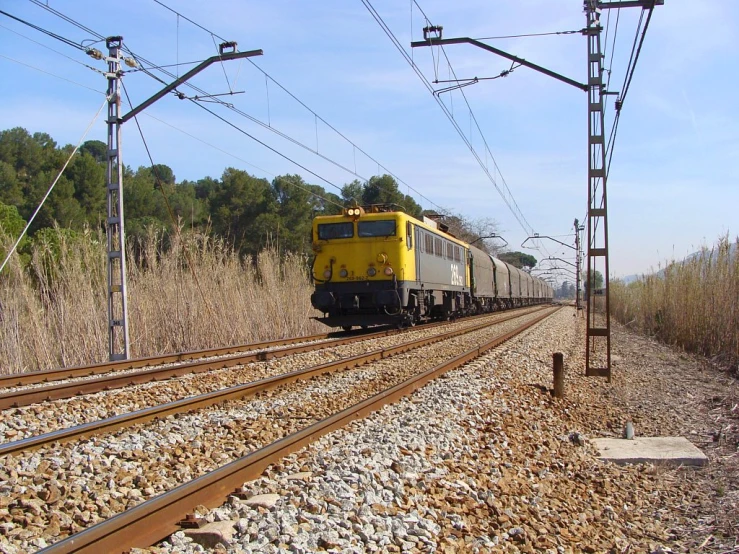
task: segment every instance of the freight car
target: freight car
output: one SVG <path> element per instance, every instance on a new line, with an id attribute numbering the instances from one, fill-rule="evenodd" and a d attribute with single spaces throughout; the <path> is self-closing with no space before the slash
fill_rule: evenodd
<path id="1" fill-rule="evenodd" d="M 450 235 L 436 222 L 426 218 L 422 221 L 386 205 L 346 208 L 341 215 L 315 217 L 313 224 L 313 248 L 315 255 L 312 268 L 315 290 L 311 297 L 312 305 L 324 315 L 315 319 L 331 327 L 371 326 L 381 324 L 412 325 L 421 320 L 444 319 L 551 301 L 554 291 L 548 284 Z"/>

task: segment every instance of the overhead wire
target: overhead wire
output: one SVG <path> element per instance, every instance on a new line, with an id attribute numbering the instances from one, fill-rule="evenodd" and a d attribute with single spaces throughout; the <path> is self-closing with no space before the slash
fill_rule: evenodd
<path id="1" fill-rule="evenodd" d="M 449 109 L 434 93 L 434 88 L 402 46 L 397 38 L 387 25 L 383 19 L 368 0 L 361 0 L 364 5 L 393 44 L 420 79 L 422 83 L 436 101 L 450 122 L 467 146 L 491 182 L 501 195 L 507 206 L 512 210 L 508 201 L 501 192 L 496 181 L 490 173 L 486 165 L 482 160 L 452 114 Z"/>
<path id="2" fill-rule="evenodd" d="M 176 236 L 179 240 L 186 258 L 197 288 L 200 293 L 203 302 L 211 317 L 215 319 L 215 314 L 211 305 L 202 288 L 192 259 L 189 250 L 184 244 L 179 225 L 175 217 L 167 195 L 164 189 L 164 182 L 160 177 L 159 173 L 154 163 L 152 155 L 147 142 L 145 138 L 137 116 L 133 117 L 139 132 L 144 147 L 150 162 L 152 172 L 156 181 L 159 185 L 159 189 L 162 196 Z M 131 110 L 133 106 L 123 80 L 119 80 Z"/>
<path id="3" fill-rule="evenodd" d="M 484 145 L 486 153 L 490 155 L 495 169 L 500 177 L 504 187 L 510 198 L 510 202 L 504 193 L 489 173 L 486 166 L 483 166 L 480 159 L 470 141 L 466 141 L 470 149 L 478 160 L 490 178 L 501 197 L 524 231 L 530 236 L 534 234 L 533 228 L 525 217 L 509 188 L 491 151 L 477 119 L 464 91 L 460 88 L 460 92 L 468 109 L 471 118 L 475 125 Z M 455 79 L 459 80 L 444 47 L 442 45 L 440 48 Z M 417 0 L 412 1 L 418 8 L 428 25 L 433 25 L 423 9 Z M 549 253 L 545 246 L 540 245 L 537 250 L 543 249 L 548 257 Z"/>
<path id="4" fill-rule="evenodd" d="M 0 53 L 0 57 L 23 66 L 67 82 L 75 85 L 89 90 L 98 94 L 106 95 L 101 91 L 88 86 L 83 84 L 55 74 L 45 70 L 15 59 L 4 55 Z"/>
<path id="5" fill-rule="evenodd" d="M 144 111 L 144 115 L 185 135 L 209 147 L 235 159 L 261 172 L 276 178 L 278 175 L 258 166 L 235 154 L 215 145 L 168 122 L 158 117 L 152 115 Z M 345 206 L 331 199 L 318 194 L 308 188 L 298 184 L 287 176 L 278 176 L 289 182 L 294 186 L 306 192 L 316 198 L 340 208 Z"/>
<path id="6" fill-rule="evenodd" d="M 449 212 L 429 199 L 389 170 L 382 164 L 340 132 L 272 77 L 251 60 L 248 60 L 279 87 L 345 140 L 394 178 L 409 189 L 413 191 L 430 204 L 435 206 L 444 212 Z M 258 124 L 324 159 L 367 182 L 367 179 L 305 145 L 263 122 L 225 102 L 215 98 L 214 101 L 253 121 Z M 105 37 L 82 24 L 38 0 L 30 0 L 31 2 L 70 23 L 101 40 Z M 211 35 L 227 43 L 225 38 L 210 30 L 158 0 L 153 1 Z M 163 66 L 155 64 L 136 54 L 124 46 L 124 50 L 140 63 L 144 63 L 152 67 L 148 69 L 157 69 L 173 78 L 177 78 L 173 73 L 165 70 Z M 205 96 L 212 96 L 202 89 L 190 83 L 183 83 L 188 87 Z M 156 79 L 163 84 L 167 83 L 142 67 L 138 70 Z"/>
<path id="7" fill-rule="evenodd" d="M 609 173 L 614 150 L 620 116 L 626 96 L 628 93 L 635 71 L 636 67 L 653 13 L 655 7 L 650 7 L 648 15 L 642 31 L 641 26 L 644 15 L 644 10 L 642 10 L 634 41 L 621 92 L 619 98 L 619 103 L 616 116 L 609 139 L 606 151 L 608 152 L 608 160 L 606 166 L 606 176 Z M 641 29 L 641 37 L 638 36 Z"/>
<path id="8" fill-rule="evenodd" d="M 80 44 L 73 41 L 62 36 L 45 29 L 6 12 L 0 9 L 0 14 L 4 15 L 12 19 L 30 27 L 57 40 L 82 51 L 86 51 L 86 48 Z"/>
<path id="9" fill-rule="evenodd" d="M 10 28 L 0 24 L 0 28 L 2 28 L 14 34 L 55 53 L 73 62 L 91 70 L 100 74 L 104 74 L 104 72 L 88 64 L 84 63 L 53 48 L 49 46 L 37 41 Z"/>
<path id="10" fill-rule="evenodd" d="M 424 200 L 429 204 L 444 212 L 449 212 L 449 210 L 439 205 L 402 179 L 340 131 L 283 85 L 250 58 L 246 59 L 253 67 L 264 75 L 266 79 L 272 82 L 290 97 L 315 117 L 319 121 L 325 125 L 345 141 L 384 171 L 409 190 L 411 190 L 420 198 Z M 194 25 L 210 35 L 226 42 L 228 41 L 217 33 L 207 28 L 172 8 L 159 0 L 152 0 L 156 3 Z M 349 172 L 366 181 L 368 180 L 354 172 Z M 258 124 L 264 124 L 260 120 Z M 272 127 L 268 123 L 266 127 Z M 347 170 L 343 166 L 342 169 Z"/>
<path id="11" fill-rule="evenodd" d="M 486 37 L 482 37 L 474 39 L 479 41 L 482 40 L 489 40 L 506 39 L 517 38 L 538 37 L 545 36 L 564 35 L 568 35 L 577 34 L 582 32 L 582 30 L 570 30 L 568 31 L 548 32 L 511 35 L 494 36 Z"/>
<path id="12" fill-rule="evenodd" d="M 233 127 L 250 138 L 331 186 L 335 187 L 341 191 L 340 187 L 275 149 L 271 147 L 262 141 L 208 109 L 192 98 L 184 97 L 192 101 L 210 113 Z M 37 0 L 29 0 L 33 3 L 52 13 L 103 41 L 104 37 L 73 19 Z M 123 44 L 122 49 L 136 60 L 142 72 L 153 78 L 162 84 L 167 85 L 166 81 L 158 77 L 142 64 L 146 64 L 154 68 L 161 67 L 136 54 Z M 271 128 L 272 131 L 286 139 L 302 147 L 346 171 L 353 173 L 350 169 L 313 150 L 309 147 L 276 129 Z M 243 116 L 267 128 L 265 124 L 247 113 L 237 109 L 219 99 L 215 99 L 215 101 Z M 212 96 L 204 90 L 189 83 L 185 83 L 185 85 L 206 96 Z M 173 73 L 163 69 L 159 69 L 169 77 L 176 78 Z"/>

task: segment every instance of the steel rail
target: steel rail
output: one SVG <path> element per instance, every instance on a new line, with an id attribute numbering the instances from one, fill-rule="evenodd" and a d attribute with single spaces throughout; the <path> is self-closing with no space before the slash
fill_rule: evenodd
<path id="1" fill-rule="evenodd" d="M 248 346 L 249 353 L 191 362 L 175 366 L 161 367 L 153 367 L 130 373 L 120 373 L 82 380 L 12 391 L 0 394 L 0 410 L 22 407 L 37 403 L 69 398 L 133 385 L 165 380 L 189 374 L 194 374 L 231 367 L 257 361 L 261 361 L 343 345 L 370 339 L 383 337 L 399 333 L 398 329 L 393 328 L 381 331 L 354 335 L 272 350 L 264 350 L 253 351 L 253 347 L 260 345 L 273 346 L 278 343 L 288 344 L 326 337 L 330 335 L 316 335 L 294 339 L 282 339 Z M 425 328 L 432 328 L 448 322 L 428 324 Z M 477 317 L 488 317 L 495 314 L 485 314 Z M 214 352 L 221 349 L 211 349 L 207 352 Z M 172 358 L 184 354 L 173 354 Z"/>
<path id="2" fill-rule="evenodd" d="M 256 361 L 261 361 L 343 345 L 397 333 L 395 329 L 375 333 L 356 335 L 349 337 L 292 346 L 275 350 L 264 350 L 207 360 L 196 361 L 174 366 L 149 368 L 134 372 L 113 374 L 81 381 L 76 381 L 18 390 L 0 394 L 0 410 L 21 407 L 41 402 L 70 398 L 81 395 L 110 390 L 127 386 L 165 380 L 184 375 L 201 373 L 213 370 L 223 369 Z"/>
<path id="3" fill-rule="evenodd" d="M 88 438 L 95 435 L 143 423 L 170 415 L 204 408 L 231 400 L 242 399 L 301 379 L 305 380 L 326 373 L 349 369 L 468 333 L 490 326 L 491 322 L 484 322 L 470 327 L 414 340 L 392 347 L 384 348 L 330 362 L 325 363 L 227 388 L 99 420 L 6 443 L 0 445 L 0 456 L 17 454 L 34 450 L 55 443 L 69 442 L 84 436 Z M 492 323 L 494 325 L 531 314 L 530 310 L 524 314 L 512 314 Z"/>
<path id="4" fill-rule="evenodd" d="M 538 323 L 559 309 L 555 308 L 509 332 L 410 378 L 403 382 L 252 453 L 156 497 L 42 550 L 42 554 L 94 553 L 105 552 L 111 553 L 124 552 L 136 547 L 148 547 L 180 529 L 178 525 L 186 513 L 192 513 L 196 506 L 201 505 L 211 508 L 220 505 L 229 494 L 242 487 L 244 483 L 259 477 L 266 468 L 283 457 L 313 442 L 321 436 L 340 428 L 412 393 L 440 375 L 463 365 Z"/>
<path id="5" fill-rule="evenodd" d="M 193 360 L 199 358 L 232 354 L 249 350 L 255 350 L 291 344 L 298 342 L 306 342 L 326 339 L 331 336 L 327 333 L 293 338 L 273 340 L 193 351 L 108 362 L 48 370 L 44 370 L 6 375 L 0 376 L 0 388 L 4 388 L 55 381 L 71 378 L 82 377 L 112 372 L 112 371 L 134 369 L 169 363 L 175 363 Z"/>

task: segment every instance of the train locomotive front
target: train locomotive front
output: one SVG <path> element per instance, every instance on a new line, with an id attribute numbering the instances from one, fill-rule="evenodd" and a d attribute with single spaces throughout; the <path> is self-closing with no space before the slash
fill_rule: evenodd
<path id="1" fill-rule="evenodd" d="M 315 255 L 312 272 L 316 286 L 311 298 L 312 305 L 324 315 L 316 320 L 332 327 L 370 326 L 383 324 L 410 325 L 422 318 L 439 317 L 456 313 L 469 302 L 469 273 L 463 243 L 445 238 L 428 225 L 400 211 L 392 211 L 381 206 L 346 208 L 341 215 L 315 217 L 313 224 L 313 248 Z"/>

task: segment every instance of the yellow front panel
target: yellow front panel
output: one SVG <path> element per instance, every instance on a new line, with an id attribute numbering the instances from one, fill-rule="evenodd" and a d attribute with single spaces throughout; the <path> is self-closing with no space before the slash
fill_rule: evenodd
<path id="1" fill-rule="evenodd" d="M 314 265 L 314 276 L 319 282 L 325 280 L 324 273 L 328 268 L 332 270 L 331 282 L 381 281 L 391 280 L 394 276 L 384 274 L 387 267 L 391 268 L 399 281 L 416 279 L 414 251 L 407 246 L 407 215 L 399 212 L 364 214 L 358 220 L 344 216 L 328 216 L 315 218 L 313 226 L 313 246 L 316 257 Z M 396 236 L 378 237 L 358 237 L 357 220 L 366 221 L 394 220 L 396 224 Z M 353 222 L 353 238 L 318 239 L 318 225 L 326 223 L 346 223 Z M 368 274 L 369 268 L 374 268 L 376 273 L 373 277 Z M 341 270 L 346 270 L 346 277 L 341 277 Z"/>

